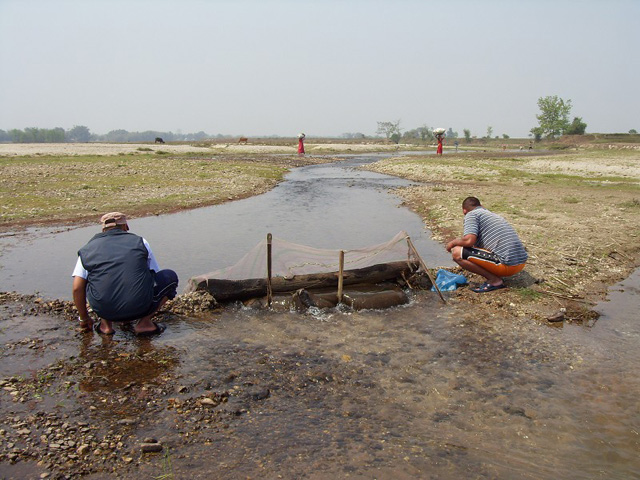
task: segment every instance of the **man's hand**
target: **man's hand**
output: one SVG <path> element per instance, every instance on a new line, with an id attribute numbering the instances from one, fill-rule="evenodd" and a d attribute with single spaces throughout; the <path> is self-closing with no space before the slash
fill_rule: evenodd
<path id="1" fill-rule="evenodd" d="M 477 240 L 477 236 L 474 234 L 468 234 L 462 237 L 451 240 L 446 246 L 446 250 L 449 252 L 456 246 L 466 247 L 469 248 L 474 246 Z"/>
<path id="2" fill-rule="evenodd" d="M 86 319 L 79 317 L 78 316 L 80 330 L 85 331 L 91 331 L 93 327 L 93 321 L 90 316 L 89 318 L 88 315 Z"/>
<path id="3" fill-rule="evenodd" d="M 72 290 L 74 303 L 79 315 L 79 327 L 83 330 L 90 330 L 93 326 L 93 321 L 89 315 L 86 304 L 86 287 L 87 281 L 83 278 L 76 276 L 73 279 L 73 285 Z"/>

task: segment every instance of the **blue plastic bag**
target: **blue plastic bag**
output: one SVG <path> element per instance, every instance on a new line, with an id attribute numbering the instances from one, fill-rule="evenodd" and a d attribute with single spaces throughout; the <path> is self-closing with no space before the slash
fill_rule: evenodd
<path id="1" fill-rule="evenodd" d="M 456 290 L 459 286 L 467 284 L 467 280 L 465 276 L 453 273 L 443 269 L 439 269 L 437 273 L 435 281 L 436 284 L 441 291 L 452 291 Z M 436 291 L 435 286 L 432 286 L 431 291 Z"/>

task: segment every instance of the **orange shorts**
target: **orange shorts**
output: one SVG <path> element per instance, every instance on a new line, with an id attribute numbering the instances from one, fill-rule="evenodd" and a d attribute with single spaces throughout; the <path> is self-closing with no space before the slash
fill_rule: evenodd
<path id="1" fill-rule="evenodd" d="M 511 266 L 501 263 L 497 256 L 493 253 L 486 250 L 480 249 L 474 247 L 470 248 L 464 247 L 462 253 L 462 258 L 471 262 L 500 277 L 506 277 L 514 275 L 522 271 L 525 266 L 525 263 Z"/>

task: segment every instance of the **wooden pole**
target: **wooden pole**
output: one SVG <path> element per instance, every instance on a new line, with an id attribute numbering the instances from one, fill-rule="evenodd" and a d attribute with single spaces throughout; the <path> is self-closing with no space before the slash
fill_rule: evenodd
<path id="1" fill-rule="evenodd" d="M 412 241 L 408 235 L 406 238 L 409 246 L 413 252 L 416 257 L 417 257 L 420 264 L 425 271 L 432 283 L 439 295 L 441 299 L 445 304 L 447 303 L 443 295 L 429 271 L 425 263 L 417 251 Z"/>
<path id="2" fill-rule="evenodd" d="M 338 290 L 337 294 L 338 298 L 338 303 L 342 303 L 343 297 L 343 292 L 344 270 L 344 252 L 345 251 L 341 250 L 339 256 L 339 263 L 338 286 Z"/>
<path id="3" fill-rule="evenodd" d="M 272 302 L 272 286 L 271 282 L 272 272 L 272 234 L 268 232 L 267 237 L 267 306 L 270 307 Z"/>

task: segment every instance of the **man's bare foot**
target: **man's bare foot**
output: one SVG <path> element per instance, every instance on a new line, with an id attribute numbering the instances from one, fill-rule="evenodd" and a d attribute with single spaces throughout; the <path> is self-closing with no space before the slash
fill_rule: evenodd
<path id="1" fill-rule="evenodd" d="M 100 321 L 102 322 L 97 323 L 94 327 L 95 332 L 99 334 L 108 335 L 112 335 L 116 332 L 115 331 L 112 326 L 111 323 L 104 320 Z"/>

